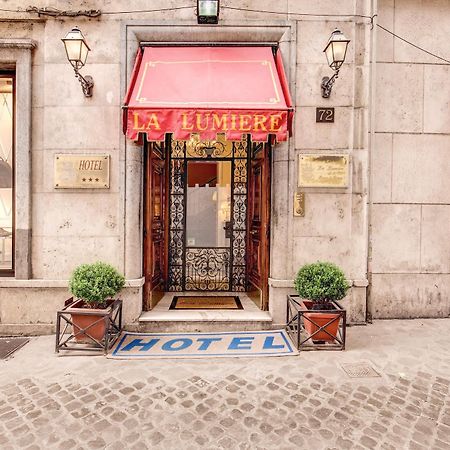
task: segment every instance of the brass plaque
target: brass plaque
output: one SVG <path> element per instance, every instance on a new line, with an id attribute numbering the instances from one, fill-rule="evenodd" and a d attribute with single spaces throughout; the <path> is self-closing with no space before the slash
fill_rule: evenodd
<path id="1" fill-rule="evenodd" d="M 298 191 L 294 193 L 294 216 L 299 217 L 304 217 L 305 215 L 305 194 L 302 192 Z"/>
<path id="2" fill-rule="evenodd" d="M 57 189 L 66 189 L 70 188 L 79 189 L 105 189 L 109 188 L 110 180 L 110 156 L 104 155 L 80 155 L 56 154 L 54 162 L 54 187 Z"/>
<path id="3" fill-rule="evenodd" d="M 349 169 L 349 155 L 308 154 L 299 156 L 299 170 L 298 187 L 316 187 L 339 188 L 344 188 L 348 187 Z"/>

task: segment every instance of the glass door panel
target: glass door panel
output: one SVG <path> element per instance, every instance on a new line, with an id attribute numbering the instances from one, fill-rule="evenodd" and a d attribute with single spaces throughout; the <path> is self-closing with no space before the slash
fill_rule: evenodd
<path id="1" fill-rule="evenodd" d="M 187 167 L 186 216 L 186 247 L 229 247 L 231 227 L 230 217 L 231 201 L 231 161 L 216 161 L 206 162 L 188 161 Z"/>

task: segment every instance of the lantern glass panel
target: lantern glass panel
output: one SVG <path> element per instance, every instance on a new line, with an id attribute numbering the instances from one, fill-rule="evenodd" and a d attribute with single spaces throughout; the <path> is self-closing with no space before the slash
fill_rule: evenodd
<path id="1" fill-rule="evenodd" d="M 341 66 L 345 59 L 346 50 L 348 42 L 344 41 L 336 41 L 338 42 L 334 42 L 330 45 L 333 47 L 334 64 L 339 68 Z"/>
<path id="2" fill-rule="evenodd" d="M 89 49 L 83 40 L 82 42 L 81 40 L 80 53 L 80 61 L 83 67 L 85 65 Z"/>
<path id="3" fill-rule="evenodd" d="M 326 56 L 329 67 L 332 67 L 333 63 L 333 48 L 331 43 L 329 43 L 326 48 L 325 51 Z"/>
<path id="4" fill-rule="evenodd" d="M 81 47 L 82 41 L 77 39 L 78 40 L 65 40 L 64 42 L 68 59 L 71 62 L 75 62 L 80 61 L 81 57 Z"/>

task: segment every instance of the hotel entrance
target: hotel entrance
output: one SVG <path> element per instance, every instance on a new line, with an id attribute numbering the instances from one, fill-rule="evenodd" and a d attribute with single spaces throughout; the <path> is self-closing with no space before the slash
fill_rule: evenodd
<path id="1" fill-rule="evenodd" d="M 150 312 L 172 306 L 172 297 L 201 296 L 200 308 L 210 306 L 222 296 L 243 300 L 244 313 L 252 309 L 259 313 L 268 309 L 271 165 L 272 144 L 288 139 L 292 122 L 292 108 L 280 52 L 276 45 L 172 46 L 154 44 L 139 48 L 125 101 L 124 126 L 128 138 L 143 143 L 145 165 L 143 222 L 144 234 L 143 265 L 145 279 L 143 309 Z"/>
<path id="2" fill-rule="evenodd" d="M 166 293 L 209 293 L 204 302 L 212 301 L 215 294 L 231 292 L 238 296 L 243 293 L 261 309 L 267 309 L 267 283 L 269 264 L 270 146 L 266 143 L 253 143 L 247 134 L 239 141 L 227 141 L 224 134 L 218 134 L 217 139 L 205 141 L 194 134 L 189 141 L 175 140 L 169 135 L 164 143 L 146 143 L 145 232 L 144 264 L 146 273 L 146 287 L 144 309 L 152 309 Z"/>

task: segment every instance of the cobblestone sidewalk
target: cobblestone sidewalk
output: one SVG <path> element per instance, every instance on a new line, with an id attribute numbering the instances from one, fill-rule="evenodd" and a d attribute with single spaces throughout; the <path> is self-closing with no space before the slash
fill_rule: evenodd
<path id="1" fill-rule="evenodd" d="M 353 327 L 348 330 L 348 349 L 344 352 L 305 352 L 295 357 L 240 359 L 123 361 L 109 360 L 101 356 L 56 356 L 53 352 L 53 337 L 34 338 L 11 359 L 0 362 L 0 449 L 154 449 L 315 449 L 450 449 L 450 319 L 437 320 L 381 321 L 365 327 Z M 354 364 L 372 367 L 380 375 L 367 378 L 351 378 L 342 368 Z"/>

